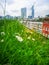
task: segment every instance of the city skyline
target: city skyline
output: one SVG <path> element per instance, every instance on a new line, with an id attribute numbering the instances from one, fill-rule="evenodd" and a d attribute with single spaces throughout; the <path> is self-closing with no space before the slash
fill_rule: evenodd
<path id="1" fill-rule="evenodd" d="M 5 0 L 7 1 L 6 4 L 6 14 L 8 15 L 17 16 L 21 15 L 21 8 L 22 8 L 26 7 L 28 11 L 27 15 L 31 14 L 30 13 L 30 9 L 32 5 L 34 5 L 35 13 L 35 17 L 40 16 L 44 16 L 48 14 L 49 14 L 49 0 L 37 0 L 39 1 L 35 0 Z M 0 15 L 3 15 L 3 10 L 0 4 Z M 4 0 L 0 0 L 0 3 L 3 4 L 4 7 Z"/>

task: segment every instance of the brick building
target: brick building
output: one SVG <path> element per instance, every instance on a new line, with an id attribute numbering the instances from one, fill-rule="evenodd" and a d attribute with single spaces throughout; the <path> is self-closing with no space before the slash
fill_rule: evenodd
<path id="1" fill-rule="evenodd" d="M 43 36 L 47 37 L 48 39 L 49 37 L 49 18 L 45 18 L 43 24 L 42 28 L 42 32 Z"/>

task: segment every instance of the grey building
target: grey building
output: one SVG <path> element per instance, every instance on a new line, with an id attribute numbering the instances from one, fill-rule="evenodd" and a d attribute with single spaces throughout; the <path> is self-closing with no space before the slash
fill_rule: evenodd
<path id="1" fill-rule="evenodd" d="M 21 18 L 26 18 L 27 10 L 26 8 L 21 8 Z"/>
<path id="2" fill-rule="evenodd" d="M 34 18 L 34 4 L 31 9 L 32 10 L 32 14 L 31 12 L 32 15 L 32 18 Z"/>

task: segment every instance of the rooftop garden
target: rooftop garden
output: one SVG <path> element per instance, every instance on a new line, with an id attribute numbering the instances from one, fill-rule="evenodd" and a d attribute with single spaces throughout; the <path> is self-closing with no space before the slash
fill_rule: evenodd
<path id="1" fill-rule="evenodd" d="M 49 39 L 48 39 L 44 37 L 40 34 L 36 32 L 33 30 L 31 30 L 27 28 L 22 24 L 21 25 L 20 21 L 16 20 L 14 20 L 10 19 L 12 20 L 8 19 L 10 20 L 6 19 L 4 20 L 0 20 L 0 65 L 5 65 L 3 64 L 10 65 L 49 65 Z"/>

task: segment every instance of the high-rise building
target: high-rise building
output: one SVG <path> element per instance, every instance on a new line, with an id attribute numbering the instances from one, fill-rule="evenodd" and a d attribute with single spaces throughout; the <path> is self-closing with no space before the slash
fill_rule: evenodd
<path id="1" fill-rule="evenodd" d="M 21 18 L 26 18 L 26 13 L 27 15 L 26 10 L 27 12 L 26 8 L 21 8 Z"/>
<path id="2" fill-rule="evenodd" d="M 34 4 L 31 9 L 32 9 L 32 18 L 34 18 Z"/>
<path id="3" fill-rule="evenodd" d="M 28 16 L 29 19 L 33 19 L 34 17 L 34 5 L 32 6 L 30 12 L 31 10 L 31 15 Z"/>

